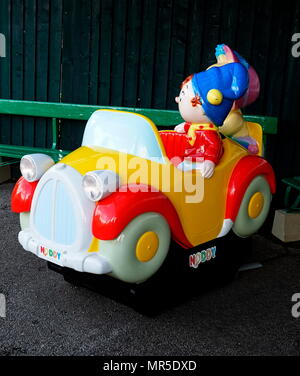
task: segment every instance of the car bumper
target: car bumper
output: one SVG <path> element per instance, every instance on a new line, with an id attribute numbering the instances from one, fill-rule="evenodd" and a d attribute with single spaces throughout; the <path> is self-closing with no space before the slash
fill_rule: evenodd
<path id="1" fill-rule="evenodd" d="M 39 242 L 31 231 L 29 229 L 19 232 L 18 239 L 20 243 L 25 250 L 34 254 L 40 258 L 60 266 L 70 268 L 80 272 L 83 272 L 101 275 L 110 273 L 112 270 L 111 266 L 105 258 L 95 253 L 91 254 L 87 252 L 81 252 L 61 251 L 50 249 L 39 243 Z"/>

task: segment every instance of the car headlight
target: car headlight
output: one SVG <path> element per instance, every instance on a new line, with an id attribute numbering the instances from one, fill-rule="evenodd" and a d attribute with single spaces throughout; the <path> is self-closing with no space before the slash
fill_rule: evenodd
<path id="1" fill-rule="evenodd" d="M 85 193 L 88 198 L 92 201 L 96 202 L 101 200 L 117 190 L 120 186 L 120 180 L 119 176 L 115 172 L 107 170 L 100 170 L 98 171 L 88 172 L 83 178 L 82 184 Z"/>
<path id="2" fill-rule="evenodd" d="M 34 182 L 39 180 L 48 169 L 52 167 L 55 163 L 51 157 L 47 155 L 43 154 L 30 154 L 32 155 L 27 155 L 22 157 L 20 164 L 20 167 L 21 173 L 25 180 L 29 182 Z"/>

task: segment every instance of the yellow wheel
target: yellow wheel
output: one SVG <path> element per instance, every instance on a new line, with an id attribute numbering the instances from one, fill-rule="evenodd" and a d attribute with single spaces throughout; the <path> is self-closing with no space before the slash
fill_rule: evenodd
<path id="1" fill-rule="evenodd" d="M 157 234 L 154 232 L 150 231 L 145 233 L 140 237 L 140 238 L 137 243 L 136 250 L 136 256 L 139 261 L 144 262 L 148 262 L 154 258 L 158 250 L 159 244 L 159 240 Z"/>
<path id="2" fill-rule="evenodd" d="M 260 192 L 256 192 L 251 198 L 248 207 L 248 214 L 250 218 L 254 219 L 258 217 L 261 213 L 263 209 L 264 205 L 264 197 L 262 193 Z"/>

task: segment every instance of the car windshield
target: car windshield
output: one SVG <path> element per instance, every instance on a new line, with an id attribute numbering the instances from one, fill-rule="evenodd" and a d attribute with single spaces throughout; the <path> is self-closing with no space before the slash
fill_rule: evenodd
<path id="1" fill-rule="evenodd" d="M 165 159 L 158 141 L 150 122 L 145 118 L 134 113 L 106 110 L 95 111 L 87 123 L 83 138 L 82 146 L 92 146 L 101 147 L 137 156 L 145 159 L 154 160 L 160 163 L 165 163 Z"/>

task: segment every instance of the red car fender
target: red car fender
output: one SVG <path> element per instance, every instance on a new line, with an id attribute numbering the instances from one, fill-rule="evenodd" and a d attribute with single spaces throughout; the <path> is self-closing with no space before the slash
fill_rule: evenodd
<path id="1" fill-rule="evenodd" d="M 250 183 L 256 176 L 263 175 L 267 180 L 270 186 L 271 193 L 274 194 L 276 190 L 276 180 L 274 172 L 272 167 L 266 160 L 261 157 L 253 156 L 246 156 L 239 161 L 235 167 L 230 179 L 228 187 L 225 219 L 231 219 L 233 222 L 236 219 L 242 199 Z"/>
<path id="2" fill-rule="evenodd" d="M 33 197 L 38 181 L 36 182 L 31 183 L 27 181 L 22 177 L 21 177 L 16 184 L 13 190 L 11 200 L 11 208 L 13 212 L 17 213 L 28 212 L 30 211 Z"/>
<path id="3" fill-rule="evenodd" d="M 122 187 L 119 191 L 109 196 L 98 203 L 95 209 L 92 224 L 92 231 L 94 236 L 101 240 L 114 240 L 134 218 L 147 212 L 155 212 L 163 216 L 169 224 L 172 234 L 173 239 L 185 248 L 191 248 L 192 246 L 187 239 L 185 235 L 177 213 L 174 207 L 168 198 L 162 193 L 158 191 L 151 192 L 151 187 L 140 185 L 131 185 L 126 187 Z"/>

